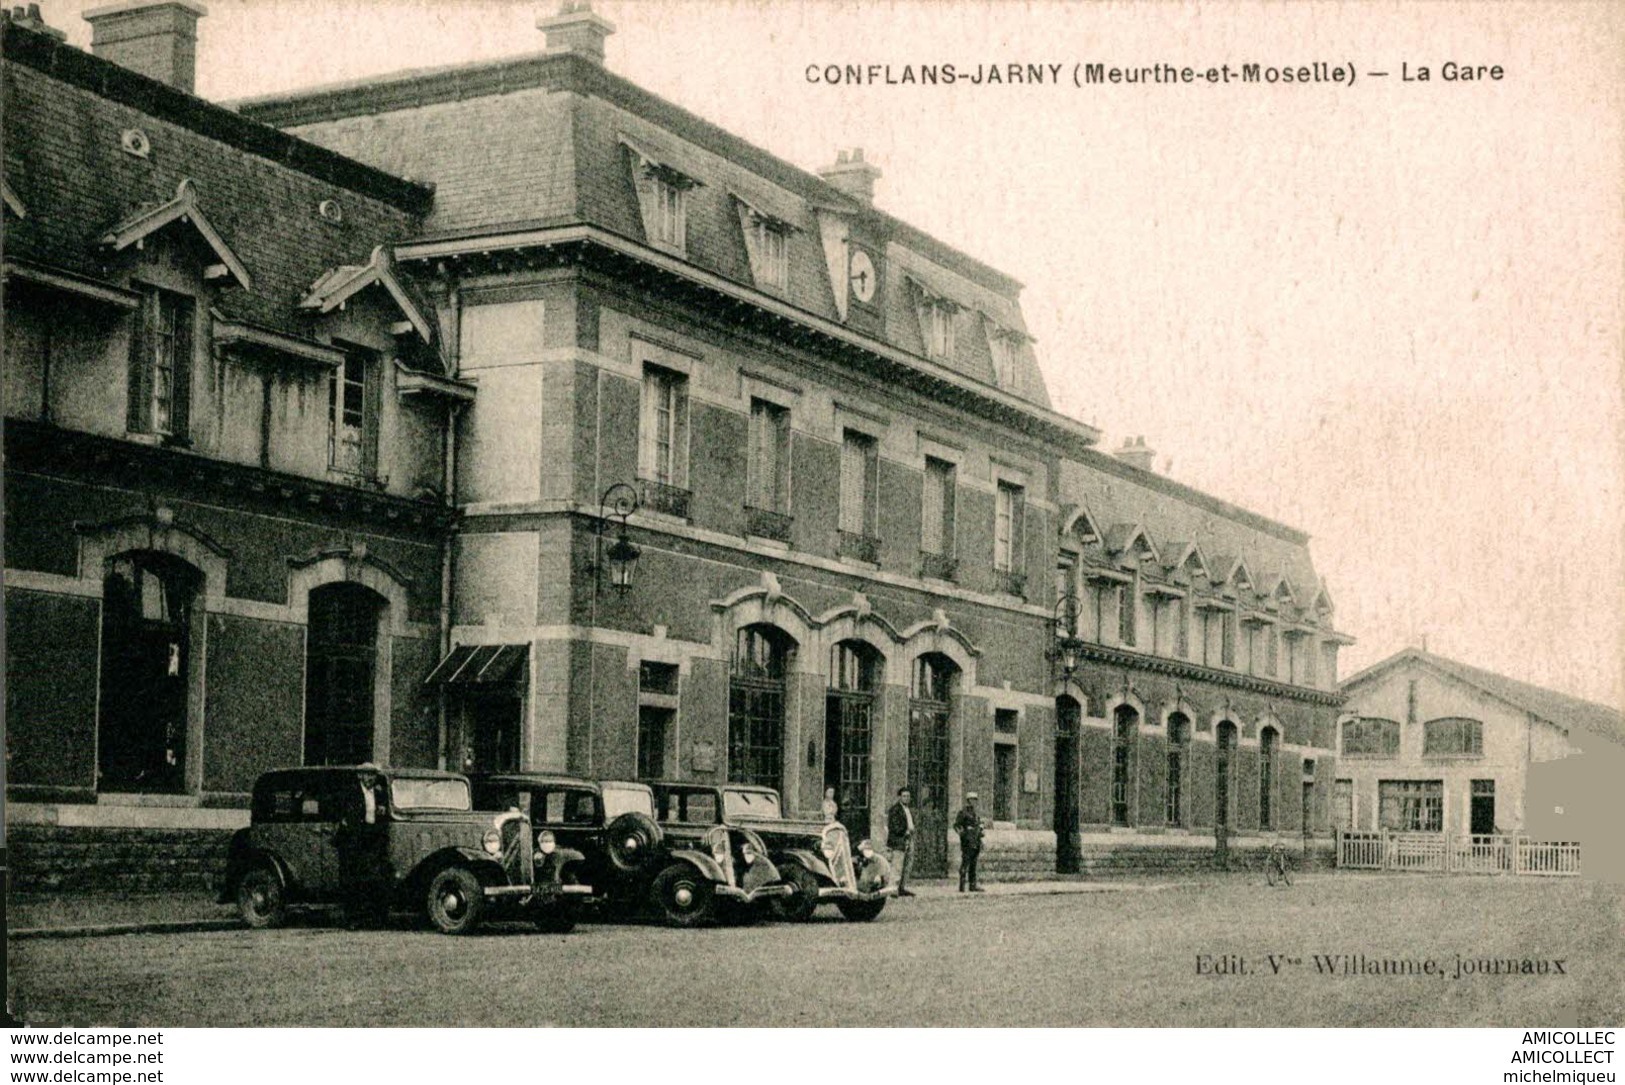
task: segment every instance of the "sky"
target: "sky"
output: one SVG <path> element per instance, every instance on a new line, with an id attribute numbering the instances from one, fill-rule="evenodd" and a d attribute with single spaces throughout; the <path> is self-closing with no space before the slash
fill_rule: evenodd
<path id="1" fill-rule="evenodd" d="M 1359 640 L 1342 655 L 1345 675 L 1412 645 L 1608 704 L 1625 701 L 1622 367 L 1625 332 L 1625 6 L 1606 4 L 1135 4 L 674 2 L 596 2 L 618 29 L 607 44 L 610 69 L 809 170 L 856 146 L 881 169 L 877 205 L 1024 282 L 1023 305 L 1056 409 L 1103 428 L 1105 449 L 1142 434 L 1168 476 L 1307 531 L 1341 628 Z M 217 100 L 541 49 L 535 18 L 556 4 L 466 0 L 211 0 L 200 26 L 198 93 Z M 1076 64 L 1300 67 L 1320 61 L 1354 70 L 1354 84 L 1073 85 Z M 1060 64 L 1060 84 L 831 85 L 806 78 L 812 65 Z M 45 19 L 88 45 L 80 0 L 44 0 Z M 1445 80 L 1446 63 L 1502 66 L 1502 80 Z"/>

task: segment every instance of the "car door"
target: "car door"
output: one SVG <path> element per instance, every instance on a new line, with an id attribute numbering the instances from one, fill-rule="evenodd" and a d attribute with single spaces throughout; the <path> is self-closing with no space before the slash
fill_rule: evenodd
<path id="1" fill-rule="evenodd" d="M 295 778 L 276 788 L 273 798 L 274 821 L 264 826 L 260 834 L 263 847 L 274 854 L 286 865 L 293 885 L 302 898 L 312 900 L 331 900 L 336 893 L 338 884 L 338 864 L 335 840 L 338 805 L 334 800 L 337 786 L 346 782 L 356 787 L 352 778 L 334 779 L 331 774 L 314 775 Z"/>
<path id="2" fill-rule="evenodd" d="M 601 821 L 601 809 L 597 795 L 592 789 L 560 785 L 538 790 L 532 796 L 532 815 L 539 828 L 546 828 L 553 833 L 560 846 L 578 850 L 585 856 L 586 880 L 588 884 L 605 885 L 616 873 L 607 860 Z"/>

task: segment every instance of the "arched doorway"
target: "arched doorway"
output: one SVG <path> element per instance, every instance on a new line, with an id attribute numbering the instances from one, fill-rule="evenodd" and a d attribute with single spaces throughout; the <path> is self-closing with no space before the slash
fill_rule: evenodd
<path id="1" fill-rule="evenodd" d="M 871 747 L 883 661 L 877 649 L 860 640 L 839 641 L 831 650 L 830 687 L 826 697 L 824 788 L 834 788 L 839 810 L 838 818 L 855 840 L 870 836 Z"/>
<path id="2" fill-rule="evenodd" d="M 98 790 L 110 792 L 176 792 L 185 790 L 186 739 L 188 727 L 193 611 L 203 580 L 201 572 L 181 559 L 156 551 L 131 551 L 114 556 L 108 563 L 103 587 L 98 734 Z"/>
<path id="3" fill-rule="evenodd" d="M 1126 826 L 1131 824 L 1134 802 L 1135 755 L 1139 724 L 1139 713 L 1130 705 L 1119 705 L 1114 713 L 1114 721 L 1111 796 L 1111 817 L 1113 825 Z"/>
<path id="4" fill-rule="evenodd" d="M 1058 873 L 1075 873 L 1079 870 L 1081 857 L 1078 763 L 1082 708 L 1076 699 L 1064 695 L 1056 699 L 1055 767 L 1054 828 L 1056 835 L 1056 868 Z"/>
<path id="5" fill-rule="evenodd" d="M 1273 830 L 1276 826 L 1276 805 L 1274 801 L 1274 791 L 1276 784 L 1275 764 L 1278 740 L 1278 733 L 1275 728 L 1267 726 L 1261 730 L 1259 752 L 1259 827 L 1263 830 Z"/>
<path id="6" fill-rule="evenodd" d="M 912 678 L 908 756 L 908 786 L 913 791 L 916 823 L 913 869 L 919 877 L 944 877 L 947 873 L 947 831 L 949 816 L 949 771 L 950 743 L 949 732 L 953 700 L 960 672 L 952 660 L 940 653 L 926 653 L 917 659 Z"/>
<path id="7" fill-rule="evenodd" d="M 1236 744 L 1236 726 L 1227 720 L 1219 723 L 1216 733 L 1216 748 L 1214 782 L 1214 819 L 1217 862 L 1222 866 L 1228 866 L 1228 841 L 1230 825 L 1231 795 L 1231 773 Z"/>
<path id="8" fill-rule="evenodd" d="M 775 626 L 757 624 L 741 628 L 736 635 L 730 690 L 728 779 L 732 782 L 771 787 L 783 792 L 783 780 L 786 680 L 795 641 Z"/>
<path id="9" fill-rule="evenodd" d="M 373 761 L 377 695 L 379 620 L 387 601 L 372 590 L 356 583 L 340 582 L 317 587 L 309 592 L 306 673 L 304 763 L 308 765 L 350 765 Z"/>

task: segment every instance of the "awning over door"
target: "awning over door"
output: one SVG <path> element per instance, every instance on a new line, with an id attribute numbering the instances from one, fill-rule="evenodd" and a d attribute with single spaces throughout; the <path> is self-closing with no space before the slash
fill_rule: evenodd
<path id="1" fill-rule="evenodd" d="M 524 681 L 526 677 L 529 649 L 529 644 L 457 646 L 444 657 L 424 680 L 424 684 L 451 687 L 479 686 Z"/>

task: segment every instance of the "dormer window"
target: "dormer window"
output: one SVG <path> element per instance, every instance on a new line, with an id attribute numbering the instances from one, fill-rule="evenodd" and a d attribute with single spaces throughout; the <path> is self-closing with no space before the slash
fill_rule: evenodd
<path id="1" fill-rule="evenodd" d="M 130 370 L 128 428 L 131 432 L 151 434 L 166 438 L 183 438 L 187 433 L 189 391 L 192 367 L 194 304 L 190 298 L 154 288 L 145 292 L 140 313 L 141 325 L 135 337 Z"/>
<path id="2" fill-rule="evenodd" d="M 686 240 L 687 191 L 669 180 L 656 177 L 653 181 L 656 197 L 653 235 L 651 239 L 655 244 L 676 249 L 684 249 Z"/>
<path id="3" fill-rule="evenodd" d="M 953 356 L 955 347 L 954 322 L 956 307 L 940 299 L 931 299 L 922 306 L 923 330 L 927 355 L 933 359 L 946 360 Z"/>
<path id="4" fill-rule="evenodd" d="M 632 176 L 647 241 L 652 245 L 678 255 L 686 255 L 686 227 L 690 191 L 702 184 L 698 179 L 666 162 L 653 153 L 623 138 L 621 142 L 631 153 Z"/>
<path id="5" fill-rule="evenodd" d="M 1018 352 L 1025 337 L 1020 333 L 997 324 L 991 318 L 985 318 L 985 325 L 993 367 L 993 375 L 996 385 L 1001 388 L 1013 388 L 1016 383 L 1016 364 Z"/>
<path id="6" fill-rule="evenodd" d="M 783 219 L 763 212 L 742 198 L 735 196 L 753 279 L 756 287 L 782 293 L 788 288 L 788 268 L 789 238 L 795 227 Z"/>

